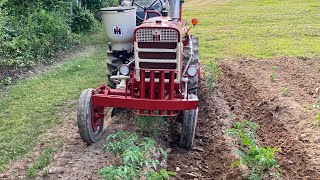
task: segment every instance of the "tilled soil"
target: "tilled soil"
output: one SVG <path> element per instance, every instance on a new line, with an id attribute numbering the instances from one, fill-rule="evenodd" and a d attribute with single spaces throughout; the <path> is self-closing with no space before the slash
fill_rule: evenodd
<path id="1" fill-rule="evenodd" d="M 234 121 L 251 120 L 257 122 L 260 126 L 256 136 L 262 146 L 268 146 L 277 147 L 280 151 L 276 154 L 276 158 L 283 172 L 283 179 L 320 179 L 320 128 L 312 125 L 312 119 L 318 110 L 307 110 L 308 106 L 314 104 L 319 97 L 320 77 L 320 61 L 316 60 L 281 58 L 276 59 L 244 59 L 228 61 L 220 63 L 221 73 L 215 87 L 211 90 L 205 86 L 205 78 L 203 78 L 199 92 L 200 103 L 198 125 L 194 147 L 189 152 L 177 146 L 179 138 L 179 124 L 172 119 L 167 119 L 171 126 L 166 126 L 158 141 L 166 148 L 171 148 L 173 152 L 169 153 L 168 170 L 176 171 L 177 175 L 174 179 L 241 179 L 241 170 L 229 166 L 237 158 L 234 154 L 238 144 L 231 138 L 224 135 L 225 130 L 231 127 Z M 132 113 L 126 111 L 113 118 L 106 121 L 106 131 L 101 142 L 88 146 L 83 143 L 78 134 L 76 126 L 67 126 L 76 122 L 76 113 L 71 113 L 69 118 L 62 127 L 65 128 L 69 127 L 68 133 L 59 135 L 67 139 L 65 145 L 54 157 L 53 161 L 46 169 L 50 173 L 44 177 L 38 176 L 37 179 L 99 179 L 98 171 L 104 166 L 110 164 L 116 164 L 117 159 L 113 155 L 102 152 L 105 135 L 120 130 L 135 130 Z M 22 172 L 14 174 L 9 174 L 16 169 L 12 167 L 3 177 L 10 179 L 25 178 Z M 271 74 L 276 74 L 275 78 L 270 78 Z"/>
<path id="2" fill-rule="evenodd" d="M 209 91 L 203 88 L 200 92 L 200 100 L 201 98 L 198 132 L 196 139 L 196 146 L 201 146 L 200 151 L 196 149 L 188 152 L 183 152 L 178 148 L 173 151 L 174 155 L 170 156 L 169 167 L 172 169 L 181 169 L 177 176 L 182 179 L 233 179 L 242 177 L 234 169 L 230 169 L 230 164 L 235 158 L 232 154 L 235 145 L 224 136 L 223 131 L 230 126 L 231 122 L 237 120 L 252 120 L 256 122 L 261 126 L 257 133 L 257 137 L 262 146 L 270 146 L 279 148 L 280 152 L 276 156 L 281 169 L 283 170 L 283 179 L 320 179 L 320 138 L 319 127 L 312 126 L 312 118 L 314 115 L 314 111 L 307 111 L 308 106 L 315 103 L 319 96 L 320 78 L 319 68 L 320 64 L 319 60 L 306 60 L 283 58 L 278 59 L 252 60 L 243 59 L 241 60 L 234 60 L 220 64 L 222 73 L 215 88 Z M 274 70 L 277 77 L 272 82 L 270 76 Z M 287 93 L 282 92 L 285 87 Z"/>

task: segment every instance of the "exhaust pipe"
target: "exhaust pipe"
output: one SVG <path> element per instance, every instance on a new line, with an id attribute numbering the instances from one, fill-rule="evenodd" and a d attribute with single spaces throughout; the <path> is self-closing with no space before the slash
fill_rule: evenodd
<path id="1" fill-rule="evenodd" d="M 170 17 L 174 20 L 176 20 L 180 18 L 180 14 L 181 8 L 180 10 L 181 6 L 180 8 L 181 3 L 180 5 L 180 0 L 169 0 L 170 6 L 170 14 L 169 12 Z"/>

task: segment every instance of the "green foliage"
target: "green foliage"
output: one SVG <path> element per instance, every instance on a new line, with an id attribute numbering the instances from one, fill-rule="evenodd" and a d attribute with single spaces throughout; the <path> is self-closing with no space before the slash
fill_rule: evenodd
<path id="1" fill-rule="evenodd" d="M 119 132 L 112 134 L 111 134 L 106 138 L 106 142 L 104 146 L 104 150 L 107 151 L 111 152 L 115 155 L 119 154 L 123 154 L 128 147 L 136 145 L 134 143 L 138 140 L 138 136 L 136 134 L 128 132 L 123 131 L 119 131 Z"/>
<path id="2" fill-rule="evenodd" d="M 173 171 L 169 171 L 166 169 L 162 169 L 158 172 L 148 171 L 146 175 L 146 180 L 166 180 L 171 179 L 169 178 L 176 175 Z"/>
<path id="3" fill-rule="evenodd" d="M 218 66 L 217 68 L 217 63 L 213 61 L 208 61 L 205 65 L 204 69 L 205 71 L 204 73 L 207 78 L 207 85 L 209 88 L 213 88 L 215 86 L 217 79 L 221 72 L 220 68 Z"/>
<path id="4" fill-rule="evenodd" d="M 160 126 L 164 124 L 164 119 L 161 117 L 142 116 L 141 116 L 138 116 L 135 120 L 136 124 L 140 129 L 143 134 L 148 135 L 155 136 L 155 137 L 159 135 L 158 126 Z"/>
<path id="5" fill-rule="evenodd" d="M 117 166 L 118 167 L 110 166 L 102 168 L 99 172 L 103 179 L 137 179 L 142 176 L 148 176 L 149 173 L 143 175 L 139 172 L 143 167 L 147 168 L 151 172 L 156 172 L 159 161 L 153 156 L 156 152 L 160 152 L 164 159 L 168 157 L 167 153 L 160 147 L 156 147 L 155 141 L 151 138 L 145 137 L 140 139 L 136 133 L 127 132 L 123 131 L 119 131 L 119 132 L 112 134 L 107 137 L 105 147 L 104 145 L 104 150 L 112 153 L 121 157 L 123 161 L 123 165 Z M 167 177 L 173 174 L 168 171 L 164 170 L 160 170 L 159 172 L 162 177 Z"/>
<path id="6" fill-rule="evenodd" d="M 85 32 L 91 32 L 96 26 L 96 22 L 92 13 L 88 10 L 84 8 L 80 8 L 79 6 L 75 5 L 74 4 L 74 8 L 73 12 L 74 14 L 72 17 L 72 22 L 71 26 L 72 32 L 78 33 Z"/>
<path id="7" fill-rule="evenodd" d="M 275 154 L 278 150 L 269 146 L 265 148 L 258 146 L 256 140 L 254 136 L 255 131 L 258 129 L 258 125 L 256 123 L 248 121 L 243 122 L 236 122 L 233 126 L 233 128 L 227 129 L 226 134 L 230 136 L 235 137 L 239 140 L 240 146 L 236 153 L 239 159 L 235 161 L 231 164 L 231 167 L 240 166 L 245 166 L 249 170 L 245 174 L 246 178 L 251 179 L 262 179 L 266 172 L 270 171 L 271 172 L 276 172 L 272 174 L 278 179 L 280 170 L 279 166 L 277 163 L 275 158 Z"/>
<path id="8" fill-rule="evenodd" d="M 6 26 L 0 27 L 0 31 L 2 31 L 5 35 L 0 39 L 4 39 L 0 43 L 0 54 L 4 60 L 1 61 L 0 64 L 12 66 L 17 67 L 32 66 L 38 61 L 48 58 L 52 57 L 56 51 L 64 49 L 70 46 L 74 41 L 69 27 L 66 23 L 64 18 L 60 14 L 62 13 L 56 11 L 50 12 L 43 10 L 33 12 L 26 17 L 22 19 L 18 17 L 8 16 L 9 21 L 7 21 Z"/>
<path id="9" fill-rule="evenodd" d="M 17 68 L 33 66 L 39 62 L 48 62 L 56 53 L 69 47 L 77 43 L 78 34 L 90 32 L 95 29 L 97 24 L 93 16 L 93 14 L 84 8 L 80 8 L 72 4 L 73 10 L 72 16 L 70 13 L 71 4 L 72 0 L 63 1 L 57 0 L 27 0 L 23 1 L 17 0 L 11 0 L 3 3 L 3 5 L 0 9 L 0 65 L 2 65 Z"/>
<path id="10" fill-rule="evenodd" d="M 102 175 L 102 179 L 113 180 L 131 180 L 135 179 L 137 180 L 139 176 L 138 177 L 139 172 L 136 168 L 124 165 L 125 166 L 119 166 L 115 167 L 111 165 L 112 166 L 108 166 L 101 169 L 99 173 Z"/>

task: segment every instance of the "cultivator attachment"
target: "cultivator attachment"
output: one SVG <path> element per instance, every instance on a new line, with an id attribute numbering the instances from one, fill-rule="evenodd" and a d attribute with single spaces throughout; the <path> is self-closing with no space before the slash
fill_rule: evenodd
<path id="1" fill-rule="evenodd" d="M 175 84 L 174 80 L 178 73 L 173 70 L 158 70 L 142 69 L 138 71 L 140 75 L 140 81 L 134 81 L 128 82 L 128 79 L 126 82 L 127 85 L 125 89 L 114 89 L 108 88 L 104 85 L 100 86 L 92 92 L 92 106 L 97 106 L 121 108 L 132 109 L 134 113 L 141 115 L 162 116 L 175 116 L 182 110 L 187 110 L 196 109 L 198 106 L 198 99 L 188 99 L 188 96 L 183 96 L 179 90 L 178 84 Z"/>

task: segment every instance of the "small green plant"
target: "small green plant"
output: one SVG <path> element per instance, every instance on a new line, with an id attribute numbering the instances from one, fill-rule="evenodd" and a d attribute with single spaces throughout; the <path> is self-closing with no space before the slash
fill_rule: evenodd
<path id="1" fill-rule="evenodd" d="M 220 68 L 218 67 L 216 62 L 212 61 L 208 61 L 205 65 L 205 73 L 204 71 L 206 78 L 207 76 L 207 85 L 209 88 L 213 88 L 216 84 L 217 79 L 221 72 Z"/>
<path id="2" fill-rule="evenodd" d="M 277 72 L 278 68 L 277 66 L 272 66 L 272 72 L 269 77 L 272 82 L 274 82 L 277 77 L 276 70 Z"/>
<path id="3" fill-rule="evenodd" d="M 157 147 L 155 141 L 151 138 L 147 137 L 141 138 L 135 133 L 122 131 L 112 134 L 107 137 L 105 147 L 104 145 L 104 150 L 112 153 L 117 156 L 121 157 L 123 161 L 123 165 L 120 165 L 116 167 L 112 166 L 105 167 L 99 172 L 103 179 L 114 179 L 118 180 L 123 179 L 137 179 L 143 176 L 148 176 L 148 173 L 144 175 L 140 173 L 140 170 L 144 168 L 151 172 L 160 173 L 164 180 L 167 175 L 171 175 L 172 173 L 168 171 L 164 170 L 157 171 L 158 166 L 159 162 L 154 155 L 159 151 L 163 158 L 167 158 L 168 156 L 166 152 L 161 147 Z"/>
<path id="4" fill-rule="evenodd" d="M 233 126 L 233 128 L 227 129 L 226 134 L 230 136 L 235 137 L 239 140 L 240 146 L 236 153 L 239 159 L 235 161 L 231 164 L 231 167 L 245 166 L 248 172 L 244 172 L 244 176 L 249 179 L 262 179 L 266 172 L 270 172 L 270 174 L 274 174 L 275 178 L 279 177 L 280 171 L 279 165 L 277 163 L 275 158 L 275 154 L 278 150 L 276 148 L 266 147 L 266 148 L 258 146 L 254 136 L 254 134 L 258 127 L 256 123 L 248 121 L 242 122 L 236 122 Z"/>
<path id="5" fill-rule="evenodd" d="M 281 87 L 280 90 L 282 96 L 285 97 L 289 96 L 289 89 L 286 87 Z"/>
<path id="6" fill-rule="evenodd" d="M 162 117 L 158 117 L 144 116 L 138 116 L 135 120 L 137 127 L 139 127 L 142 133 L 145 135 L 157 137 L 159 135 L 158 126 L 159 126 L 163 125 L 165 121 L 164 120 Z"/>
<path id="7" fill-rule="evenodd" d="M 169 171 L 166 169 L 162 169 L 158 172 L 156 172 L 148 171 L 146 175 L 146 179 L 149 180 L 166 180 L 170 179 L 170 177 L 177 175 L 174 173 L 175 172 Z"/>
<path id="8" fill-rule="evenodd" d="M 320 126 L 320 113 L 317 113 L 316 116 L 315 116 L 313 121 L 314 125 L 319 126 Z"/>
<path id="9" fill-rule="evenodd" d="M 307 109 L 308 110 L 315 109 L 319 109 L 320 107 L 320 98 L 319 98 L 316 103 L 308 106 Z"/>
<path id="10" fill-rule="evenodd" d="M 270 79 L 273 83 L 277 77 L 277 73 L 276 75 L 274 72 L 270 75 Z"/>
<path id="11" fill-rule="evenodd" d="M 124 165 L 125 166 L 121 166 L 115 167 L 111 165 L 112 166 L 104 167 L 104 168 L 100 170 L 100 174 L 102 174 L 103 179 L 114 180 L 127 180 L 138 179 L 138 176 L 139 172 L 136 168 Z"/>

